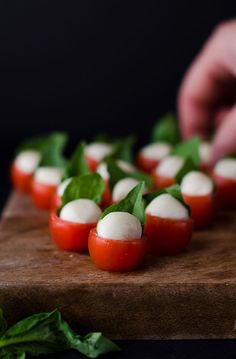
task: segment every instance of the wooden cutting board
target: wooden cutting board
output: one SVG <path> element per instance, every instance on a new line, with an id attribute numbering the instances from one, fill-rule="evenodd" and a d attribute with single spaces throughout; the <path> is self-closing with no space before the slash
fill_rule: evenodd
<path id="1" fill-rule="evenodd" d="M 59 251 L 51 241 L 47 226 L 47 213 L 36 210 L 28 197 L 14 192 L 10 198 L 3 213 L 0 232 L 0 303 L 10 323 L 33 313 L 58 308 L 69 322 L 83 332 L 100 330 L 111 338 L 121 339 L 167 339 L 212 338 L 236 338 L 235 322 L 236 318 L 236 213 L 222 213 L 212 230 L 195 233 L 191 245 L 185 253 L 174 257 L 148 257 L 140 270 L 125 274 L 104 272 L 95 268 L 88 255 L 83 255 Z"/>

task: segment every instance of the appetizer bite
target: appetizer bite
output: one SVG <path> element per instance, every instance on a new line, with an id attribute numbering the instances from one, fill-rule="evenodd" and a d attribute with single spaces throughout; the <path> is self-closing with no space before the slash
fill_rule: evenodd
<path id="1" fill-rule="evenodd" d="M 49 227 L 52 238 L 59 248 L 69 251 L 85 252 L 88 248 L 88 236 L 91 229 L 95 227 L 102 212 L 98 204 L 101 200 L 101 197 L 104 190 L 104 185 L 101 176 L 97 174 L 88 174 L 86 175 L 82 175 L 78 177 L 74 177 L 66 188 L 62 196 L 62 205 L 57 211 L 52 209 L 49 219 Z"/>
<path id="2" fill-rule="evenodd" d="M 87 164 L 90 170 L 94 172 L 101 161 L 106 157 L 112 154 L 114 150 L 114 148 L 111 144 L 103 142 L 94 142 L 86 146 L 85 153 Z"/>
<path id="3" fill-rule="evenodd" d="M 146 252 L 146 240 L 142 234 L 142 226 L 144 222 L 144 210 L 142 198 L 144 183 L 142 182 L 135 187 L 122 201 L 106 209 L 103 213 L 96 227 L 90 231 L 88 243 L 89 251 L 92 260 L 98 268 L 109 271 L 129 271 L 134 269 L 142 263 Z"/>
<path id="4" fill-rule="evenodd" d="M 194 229 L 204 229 L 209 227 L 212 223 L 215 216 L 216 210 L 216 204 L 215 197 L 214 184 L 211 178 L 207 175 L 201 172 L 197 171 L 191 171 L 184 176 L 181 182 L 181 190 L 183 198 L 186 204 L 188 204 L 191 209 L 191 216 L 194 222 Z"/>
<path id="5" fill-rule="evenodd" d="M 182 198 L 179 185 L 175 185 L 166 189 L 147 195 L 145 199 L 147 204 L 146 211 L 146 221 L 144 229 L 144 234 L 147 238 L 147 249 L 150 254 L 157 255 L 175 255 L 185 250 L 191 240 L 193 223 L 190 217 L 190 209 L 184 202 Z"/>
<path id="6" fill-rule="evenodd" d="M 217 199 L 218 197 L 220 207 L 224 209 L 236 209 L 236 158 L 225 158 L 218 161 L 214 167 L 212 175 L 217 188 Z"/>

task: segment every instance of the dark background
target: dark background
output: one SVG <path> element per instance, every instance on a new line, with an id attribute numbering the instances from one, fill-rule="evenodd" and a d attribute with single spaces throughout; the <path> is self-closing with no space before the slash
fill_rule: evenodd
<path id="1" fill-rule="evenodd" d="M 152 124 L 160 115 L 169 110 L 175 110 L 176 96 L 183 74 L 216 24 L 236 15 L 236 1 L 209 0 L 201 1 L 113 1 L 92 0 L 80 1 L 38 1 L 9 0 L 0 2 L 0 122 L 1 184 L 0 203 L 2 207 L 9 189 L 7 169 L 16 146 L 23 138 L 36 134 L 54 130 L 67 130 L 71 136 L 69 152 L 81 138 L 92 139 L 96 132 L 105 131 L 115 136 L 136 133 L 139 137 L 139 144 L 146 142 Z M 122 345 L 127 351 L 120 357 L 173 358 L 231 358 L 236 350 L 236 345 L 231 342 L 199 342 L 126 342 Z"/>

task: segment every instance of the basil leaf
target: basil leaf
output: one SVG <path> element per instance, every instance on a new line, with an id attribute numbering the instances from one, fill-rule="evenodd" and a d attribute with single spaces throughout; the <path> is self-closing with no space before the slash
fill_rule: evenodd
<path id="1" fill-rule="evenodd" d="M 181 183 L 182 180 L 185 175 L 191 171 L 195 170 L 199 169 L 198 168 L 190 157 L 187 157 L 185 160 L 183 165 L 176 175 L 175 178 L 176 183 Z"/>
<path id="2" fill-rule="evenodd" d="M 39 164 L 39 166 L 63 167 L 65 164 L 65 160 L 63 156 L 62 157 L 62 153 L 66 144 L 68 137 L 65 133 L 61 133 L 60 132 L 56 133 L 53 133 L 53 134 L 49 136 L 47 144 L 43 147 L 42 152 L 42 158 Z"/>
<path id="3" fill-rule="evenodd" d="M 190 139 L 177 145 L 174 149 L 172 153 L 184 157 L 184 158 L 189 157 L 190 157 L 195 165 L 196 166 L 198 167 L 200 164 L 200 156 L 199 152 L 200 140 L 198 137 L 194 137 Z"/>
<path id="4" fill-rule="evenodd" d="M 0 335 L 6 330 L 7 326 L 6 322 L 4 318 L 2 309 L 0 309 Z"/>
<path id="5" fill-rule="evenodd" d="M 146 187 L 151 188 L 153 184 L 152 177 L 147 174 L 139 171 L 130 173 L 128 172 L 123 171 L 116 163 L 113 158 L 107 158 L 105 161 L 109 175 L 109 185 L 111 189 L 113 189 L 116 183 L 122 179 L 127 177 L 136 179 L 136 180 L 145 182 Z"/>
<path id="6" fill-rule="evenodd" d="M 158 142 L 162 141 L 167 142 L 173 145 L 174 145 L 179 142 L 180 138 L 178 123 L 176 117 L 173 113 L 168 113 L 160 119 L 155 125 L 152 131 L 151 140 L 153 142 Z"/>
<path id="7" fill-rule="evenodd" d="M 78 177 L 74 177 L 66 188 L 63 194 L 62 199 L 62 204 L 59 210 L 59 214 L 62 208 L 69 202 L 78 199 L 83 198 L 90 199 L 98 203 L 100 202 L 105 188 L 103 179 L 99 174 L 96 173 L 92 174 L 82 175 Z"/>
<path id="8" fill-rule="evenodd" d="M 95 358 L 99 355 L 111 351 L 115 351 L 119 350 L 118 346 L 109 340 L 103 337 L 101 333 L 92 333 L 84 337 L 76 334 L 70 327 L 67 322 L 62 319 L 59 311 L 56 310 L 48 313 L 41 313 L 33 315 L 19 322 L 7 330 L 0 338 L 0 354 L 2 354 L 1 358 L 10 359 L 24 359 L 25 354 L 36 356 L 43 354 L 58 352 L 68 349 L 75 349 L 91 358 Z"/>
<path id="9" fill-rule="evenodd" d="M 108 213 L 115 212 L 119 211 L 123 212 L 127 212 L 137 217 L 143 226 L 145 222 L 145 216 L 143 200 L 142 198 L 143 194 L 144 186 L 144 182 L 141 182 L 136 186 L 128 193 L 126 197 L 119 202 L 107 208 L 103 213 L 101 217 L 101 219 L 105 217 Z"/>
<path id="10" fill-rule="evenodd" d="M 188 210 L 189 214 L 191 213 L 190 207 L 184 202 L 181 192 L 181 188 L 179 184 L 174 184 L 176 185 L 173 185 L 164 189 L 161 189 L 159 190 L 146 195 L 144 195 L 144 199 L 145 207 L 154 199 L 159 196 L 167 193 L 171 195 L 175 198 Z"/>
<path id="11" fill-rule="evenodd" d="M 90 173 L 90 171 L 87 165 L 85 158 L 85 143 L 81 142 L 77 147 L 71 158 L 67 163 L 64 172 L 64 177 L 63 175 L 62 181 L 70 177 L 80 176 L 81 175 Z"/>
<path id="12" fill-rule="evenodd" d="M 128 162 L 132 162 L 133 161 L 132 146 L 134 145 L 135 141 L 135 137 L 133 136 L 129 136 L 129 137 L 119 140 L 118 139 L 114 146 L 115 147 L 114 152 L 111 157 L 115 159 L 118 159 L 123 160 Z"/>
<path id="13" fill-rule="evenodd" d="M 104 133 L 99 133 L 94 137 L 93 142 L 105 143 L 109 143 L 110 141 L 110 136 L 109 138 L 108 134 Z"/>

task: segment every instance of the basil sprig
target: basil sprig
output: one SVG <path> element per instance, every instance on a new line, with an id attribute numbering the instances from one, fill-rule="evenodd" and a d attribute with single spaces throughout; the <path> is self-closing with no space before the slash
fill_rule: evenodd
<path id="1" fill-rule="evenodd" d="M 106 215 L 112 212 L 127 212 L 137 217 L 143 226 L 145 222 L 145 215 L 143 199 L 144 182 L 141 182 L 136 186 L 128 193 L 126 197 L 119 202 L 107 208 L 102 214 L 100 219 L 104 218 Z"/>
<path id="2" fill-rule="evenodd" d="M 154 125 L 151 136 L 151 141 L 154 142 L 158 142 L 162 141 L 167 142 L 173 145 L 177 144 L 180 140 L 180 136 L 179 132 L 178 123 L 176 117 L 173 113 L 168 113 L 165 115 Z"/>
<path id="3" fill-rule="evenodd" d="M 176 183 L 178 183 L 180 184 L 184 176 L 191 171 L 198 170 L 198 166 L 196 166 L 191 157 L 186 157 L 188 158 L 185 158 L 183 166 L 181 168 L 176 175 L 175 178 Z"/>
<path id="4" fill-rule="evenodd" d="M 65 167 L 64 166 L 66 162 L 65 159 L 62 154 L 68 139 L 68 137 L 66 133 L 60 132 L 56 132 L 58 133 L 54 133 L 49 136 L 47 142 L 43 147 L 41 152 L 42 156 L 39 166 L 61 167 Z"/>
<path id="5" fill-rule="evenodd" d="M 5 323 L 2 312 L 0 312 L 0 357 L 3 359 L 24 359 L 26 355 L 35 356 L 63 351 L 69 349 L 75 349 L 90 358 L 95 358 L 102 354 L 120 350 L 119 347 L 114 343 L 102 335 L 100 332 L 90 333 L 83 337 L 74 332 L 66 321 L 62 319 L 61 314 L 58 310 L 53 310 L 55 311 L 36 314 L 20 321 L 11 327 L 7 329 Z"/>
<path id="6" fill-rule="evenodd" d="M 130 172 L 123 171 L 116 163 L 113 158 L 107 158 L 105 161 L 107 165 L 107 169 L 109 174 L 109 185 L 111 189 L 113 189 L 116 183 L 122 179 L 127 177 L 136 179 L 136 180 L 145 182 L 146 187 L 151 188 L 153 184 L 151 176 L 145 173 L 139 171 L 130 173 Z"/>
<path id="7" fill-rule="evenodd" d="M 102 195 L 104 191 L 104 182 L 102 178 L 99 174 L 95 173 L 94 174 L 80 175 L 82 176 L 72 178 L 71 182 L 67 186 L 62 196 L 62 204 L 59 209 L 58 214 L 59 214 L 61 210 L 67 203 L 77 199 L 83 198 L 86 199 L 90 199 L 97 203 L 101 202 Z"/>
<path id="8" fill-rule="evenodd" d="M 144 195 L 144 199 L 145 207 L 154 199 L 159 196 L 163 194 L 169 194 L 179 201 L 188 211 L 190 215 L 191 211 L 190 208 L 184 201 L 181 193 L 181 189 L 179 184 L 174 184 L 176 185 L 173 185 L 164 189 L 161 189 L 159 190 L 146 195 Z"/>
<path id="9" fill-rule="evenodd" d="M 197 137 L 194 137 L 190 139 L 177 145 L 173 150 L 172 153 L 180 156 L 186 158 L 188 157 L 189 158 L 192 160 L 196 167 L 199 167 L 200 163 L 200 158 L 199 149 L 201 140 Z"/>
<path id="10" fill-rule="evenodd" d="M 118 159 L 123 160 L 128 162 L 132 162 L 133 161 L 133 157 L 132 148 L 135 142 L 135 137 L 133 136 L 129 136 L 120 140 L 115 141 L 114 146 L 114 152 L 111 157 L 115 159 Z"/>
<path id="11" fill-rule="evenodd" d="M 62 180 L 62 181 L 66 179 L 66 178 L 78 176 L 85 174 L 89 174 L 90 172 L 85 159 L 85 143 L 81 142 L 77 147 L 76 149 L 72 155 L 72 157 L 68 160 L 64 170 L 64 174 Z"/>

